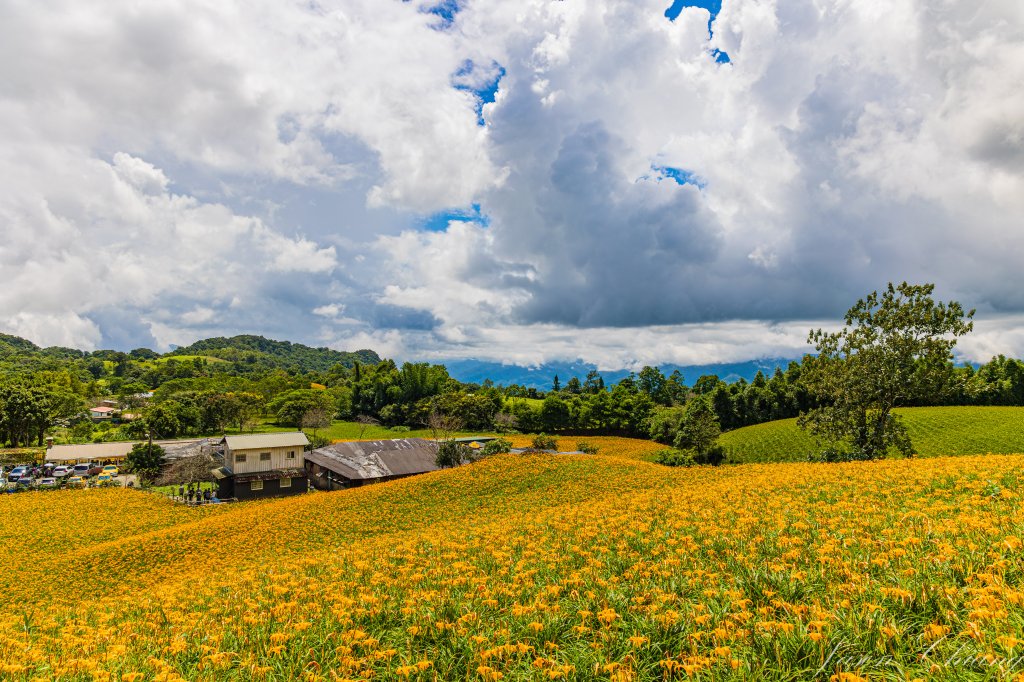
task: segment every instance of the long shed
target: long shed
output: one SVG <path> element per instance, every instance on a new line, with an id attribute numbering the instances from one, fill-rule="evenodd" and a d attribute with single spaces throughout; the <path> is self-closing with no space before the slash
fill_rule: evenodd
<path id="1" fill-rule="evenodd" d="M 436 461 L 436 444 L 420 438 L 366 441 L 336 443 L 305 454 L 306 472 L 314 487 L 321 490 L 335 490 L 360 486 L 439 470 Z"/>

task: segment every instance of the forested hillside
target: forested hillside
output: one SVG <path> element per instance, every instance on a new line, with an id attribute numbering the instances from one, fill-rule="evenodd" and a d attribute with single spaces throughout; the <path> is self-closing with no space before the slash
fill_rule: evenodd
<path id="1" fill-rule="evenodd" d="M 234 362 L 244 363 L 301 372 L 325 372 L 337 365 L 350 367 L 357 362 L 364 364 L 377 364 L 382 360 L 377 353 L 371 350 L 360 350 L 353 352 L 342 352 L 323 347 L 313 348 L 302 344 L 273 340 L 253 335 L 238 335 L 230 338 L 216 337 L 197 341 L 189 346 L 177 348 L 171 351 L 167 356 L 207 356 Z"/>

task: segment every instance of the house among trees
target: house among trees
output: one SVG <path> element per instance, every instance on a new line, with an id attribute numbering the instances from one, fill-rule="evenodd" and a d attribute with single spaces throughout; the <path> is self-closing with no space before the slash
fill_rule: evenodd
<path id="1" fill-rule="evenodd" d="M 304 464 L 304 448 L 310 443 L 303 432 L 288 432 L 231 436 L 224 437 L 221 441 L 224 454 L 224 466 L 213 473 L 218 478 L 219 498 L 224 499 L 235 498 L 241 500 L 306 493 L 308 487 Z"/>
<path id="2" fill-rule="evenodd" d="M 107 405 L 100 405 L 89 409 L 89 415 L 92 420 L 98 422 L 110 420 L 116 415 L 118 411 L 117 408 Z"/>
<path id="3" fill-rule="evenodd" d="M 307 453 L 305 465 L 308 477 L 313 486 L 320 490 L 336 490 L 360 486 L 438 470 L 436 462 L 437 451 L 435 443 L 419 438 L 336 443 Z"/>

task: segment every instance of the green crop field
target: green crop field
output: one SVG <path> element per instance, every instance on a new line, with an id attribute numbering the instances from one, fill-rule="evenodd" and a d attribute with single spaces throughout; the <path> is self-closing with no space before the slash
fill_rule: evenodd
<path id="1" fill-rule="evenodd" d="M 1024 453 L 1024 407 L 926 407 L 921 408 L 903 408 L 896 411 L 904 418 L 916 451 L 924 457 L 994 453 Z M 734 463 L 801 461 L 818 450 L 813 439 L 796 426 L 796 419 L 787 419 L 743 428 L 723 434 L 719 442 L 728 450 L 727 462 Z"/>

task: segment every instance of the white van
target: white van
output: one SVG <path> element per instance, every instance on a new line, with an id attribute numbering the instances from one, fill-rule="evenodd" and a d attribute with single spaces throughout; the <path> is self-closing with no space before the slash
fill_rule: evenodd
<path id="1" fill-rule="evenodd" d="M 74 466 L 72 475 L 79 476 L 86 478 L 88 475 L 88 471 L 95 466 L 91 463 L 81 463 Z"/>

